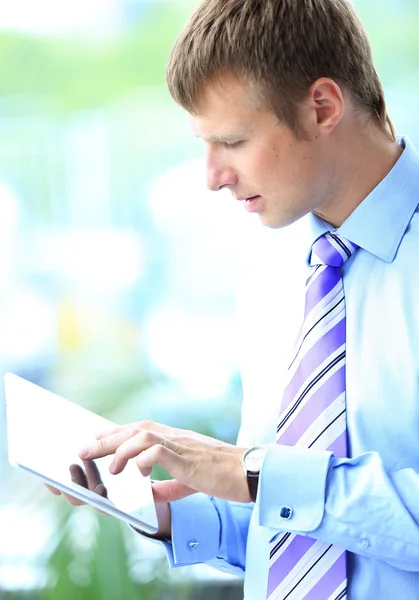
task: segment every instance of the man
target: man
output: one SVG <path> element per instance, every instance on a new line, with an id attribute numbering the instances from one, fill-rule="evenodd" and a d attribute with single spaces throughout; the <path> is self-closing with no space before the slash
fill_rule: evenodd
<path id="1" fill-rule="evenodd" d="M 191 432 L 147 422 L 127 425 L 101 435 L 96 445 L 79 453 L 86 460 L 115 453 L 111 471 L 118 474 L 132 457 L 144 475 L 158 462 L 174 479 L 153 485 L 159 516 L 159 534 L 173 566 L 205 562 L 223 570 L 245 575 L 245 600 L 280 599 L 338 600 L 417 599 L 419 586 L 419 327 L 417 257 L 419 253 L 419 156 L 408 139 L 396 138 L 387 114 L 382 88 L 373 65 L 368 39 L 348 0 L 203 0 L 179 37 L 170 57 L 167 78 L 172 97 L 190 113 L 192 128 L 206 145 L 208 187 L 215 191 L 226 188 L 279 237 L 281 252 L 262 261 L 274 265 L 267 280 L 254 282 L 261 295 L 254 308 L 252 346 L 245 348 L 243 421 L 237 448 Z M 268 292 L 273 280 L 281 282 L 278 298 Z"/>

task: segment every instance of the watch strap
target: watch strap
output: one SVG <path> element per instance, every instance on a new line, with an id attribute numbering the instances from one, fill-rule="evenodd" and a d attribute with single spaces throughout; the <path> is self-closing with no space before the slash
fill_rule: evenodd
<path id="1" fill-rule="evenodd" d="M 256 502 L 259 480 L 259 472 L 257 471 L 258 472 L 247 471 L 246 476 L 248 487 L 249 492 L 252 502 Z"/>

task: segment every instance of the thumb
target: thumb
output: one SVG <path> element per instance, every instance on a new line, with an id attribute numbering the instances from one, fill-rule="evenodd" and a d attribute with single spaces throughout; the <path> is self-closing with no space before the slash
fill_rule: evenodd
<path id="1" fill-rule="evenodd" d="M 180 483 L 177 480 L 173 479 L 172 480 L 156 481 L 152 484 L 152 489 L 155 502 L 170 502 L 182 499 L 197 492 L 185 485 Z"/>

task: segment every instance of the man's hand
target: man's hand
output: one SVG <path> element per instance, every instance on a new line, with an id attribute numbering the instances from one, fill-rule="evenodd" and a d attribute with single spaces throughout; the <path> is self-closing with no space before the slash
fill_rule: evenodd
<path id="1" fill-rule="evenodd" d="M 97 443 L 80 451 L 80 457 L 84 460 L 91 460 L 111 454 L 115 455 L 110 466 L 111 473 L 118 474 L 124 469 L 129 459 L 134 459 L 143 476 L 148 476 L 151 472 L 153 465 L 158 464 L 165 468 L 173 478 L 172 480 L 155 482 L 153 486 L 154 495 L 156 502 L 168 502 L 180 499 L 194 493 L 199 492 L 225 499 L 241 502 L 251 502 L 246 480 L 244 476 L 240 460 L 244 449 L 214 439 L 191 431 L 178 429 L 148 421 L 142 421 L 137 423 L 116 427 L 97 436 Z"/>
<path id="2" fill-rule="evenodd" d="M 75 464 L 70 465 L 69 468 L 72 482 L 76 483 L 81 486 L 107 499 L 107 491 L 101 479 L 99 471 L 94 461 L 83 461 L 84 471 L 79 465 Z M 76 506 L 84 505 L 84 502 L 47 484 L 44 485 L 55 495 L 62 495 L 71 505 Z"/>
<path id="3" fill-rule="evenodd" d="M 100 473 L 94 461 L 95 460 L 83 460 L 84 471 L 80 465 L 72 464 L 69 468 L 72 481 L 85 488 L 105 498 L 108 498 L 107 490 L 101 479 Z M 169 505 L 166 503 L 158 503 L 155 497 L 156 507 L 156 512 L 158 520 L 158 532 L 154 535 L 146 534 L 150 537 L 166 539 L 170 538 L 171 534 L 171 518 Z M 61 495 L 73 506 L 77 506 L 86 505 L 86 503 L 45 483 L 51 493 L 58 496 Z M 108 516 L 106 513 L 98 509 L 101 514 Z"/>

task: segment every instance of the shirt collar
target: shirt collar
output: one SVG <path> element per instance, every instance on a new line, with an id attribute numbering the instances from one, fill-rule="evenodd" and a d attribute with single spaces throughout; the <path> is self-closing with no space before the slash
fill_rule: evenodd
<path id="1" fill-rule="evenodd" d="M 394 260 L 399 246 L 412 217 L 419 204 L 419 154 L 408 137 L 399 137 L 398 141 L 405 149 L 389 173 L 363 201 L 338 229 L 334 229 L 324 221 L 312 213 L 308 216 L 312 242 L 329 230 L 339 233 L 346 238 L 360 247 L 389 263 Z M 311 251 L 310 245 L 307 262 Z"/>

